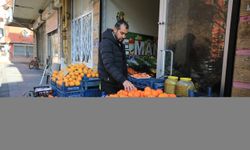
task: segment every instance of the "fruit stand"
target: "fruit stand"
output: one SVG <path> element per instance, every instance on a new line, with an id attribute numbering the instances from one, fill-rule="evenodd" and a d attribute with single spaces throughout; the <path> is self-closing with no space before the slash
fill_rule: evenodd
<path id="1" fill-rule="evenodd" d="M 53 72 L 51 80 L 51 85 L 53 92 L 53 96 L 56 97 L 100 97 L 102 96 L 102 92 L 100 90 L 100 80 L 98 74 L 98 73 L 87 67 L 83 64 L 76 64 L 74 65 L 70 65 L 65 69 L 58 71 Z"/>
<path id="2" fill-rule="evenodd" d="M 193 84 L 190 78 L 182 78 L 174 77 L 170 76 L 168 78 L 163 78 L 157 79 L 153 77 L 146 73 L 140 73 L 129 67 L 128 70 L 128 80 L 138 89 L 131 91 L 126 91 L 122 90 L 115 94 L 106 96 L 105 93 L 100 90 L 100 81 L 98 73 L 89 68 L 83 64 L 77 64 L 73 65 L 70 65 L 66 68 L 60 71 L 54 71 L 51 78 L 50 86 L 53 92 L 48 95 L 49 98 L 58 97 L 107 97 L 114 98 L 118 97 L 123 98 L 129 97 L 134 98 L 164 98 L 187 97 L 211 96 L 211 88 L 208 88 L 208 93 L 202 94 L 196 92 Z M 177 80 L 174 83 L 168 80 L 174 78 Z M 189 84 L 181 83 L 188 80 Z M 184 94 L 182 93 L 184 89 Z M 168 92 L 173 91 L 175 92 Z"/>

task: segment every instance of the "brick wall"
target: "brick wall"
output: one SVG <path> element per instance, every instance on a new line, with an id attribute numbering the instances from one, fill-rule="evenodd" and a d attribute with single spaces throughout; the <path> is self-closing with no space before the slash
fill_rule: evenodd
<path id="1" fill-rule="evenodd" d="M 250 96 L 250 8 L 250 0 L 241 0 L 240 19 L 238 32 L 237 47 L 235 59 L 234 74 L 233 84 L 232 95 L 234 97 L 241 97 Z"/>

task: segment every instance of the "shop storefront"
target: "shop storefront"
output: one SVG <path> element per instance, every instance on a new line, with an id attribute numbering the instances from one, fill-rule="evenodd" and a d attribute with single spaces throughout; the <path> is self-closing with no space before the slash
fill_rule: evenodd
<path id="1" fill-rule="evenodd" d="M 191 77 L 195 83 L 197 89 L 202 92 L 206 92 L 208 89 L 212 89 L 215 96 L 219 96 L 221 92 L 221 86 L 223 65 L 223 61 L 225 50 L 225 44 L 229 7 L 230 9 L 229 1 L 221 0 L 190 0 L 186 1 L 176 0 L 161 0 L 157 1 L 131 0 L 127 1 L 109 0 L 103 0 L 102 7 L 102 31 L 113 26 L 119 13 L 124 13 L 125 20 L 127 20 L 131 28 L 126 41 L 125 39 L 126 48 L 129 60 L 135 60 L 139 59 L 146 62 L 136 66 L 131 63 L 129 65 L 138 71 L 144 71 L 158 78 L 170 75 L 171 74 L 180 77 Z M 169 53 L 165 53 L 165 50 L 172 50 L 174 54 L 173 71 L 171 71 L 171 63 Z M 146 60 L 154 61 L 149 63 Z M 144 70 L 141 68 L 151 68 Z"/>
<path id="2" fill-rule="evenodd" d="M 129 69 L 141 73 L 145 73 L 155 79 L 161 79 L 165 80 L 170 75 L 180 78 L 185 77 L 191 78 L 198 93 L 206 97 L 209 91 L 209 96 L 224 96 L 226 83 L 231 81 L 227 79 L 229 70 L 228 63 L 233 63 L 229 59 L 229 55 L 235 55 L 229 44 L 235 37 L 231 34 L 232 30 L 232 23 L 233 7 L 235 2 L 231 0 L 189 0 L 184 2 L 180 0 L 159 0 L 155 1 L 147 0 L 131 0 L 123 1 L 115 0 L 87 1 L 73 0 L 71 3 L 71 45 L 71 60 L 72 64 L 84 63 L 90 68 L 96 70 L 98 62 L 98 48 L 102 33 L 108 28 L 113 28 L 118 18 L 123 17 L 130 24 L 130 29 L 126 39 L 124 41 Z"/>

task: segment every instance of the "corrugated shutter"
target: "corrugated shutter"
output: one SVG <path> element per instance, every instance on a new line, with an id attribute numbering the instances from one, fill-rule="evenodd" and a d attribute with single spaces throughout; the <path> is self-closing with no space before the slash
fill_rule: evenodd
<path id="1" fill-rule="evenodd" d="M 14 46 L 14 56 L 26 56 L 26 47 L 22 46 Z"/>

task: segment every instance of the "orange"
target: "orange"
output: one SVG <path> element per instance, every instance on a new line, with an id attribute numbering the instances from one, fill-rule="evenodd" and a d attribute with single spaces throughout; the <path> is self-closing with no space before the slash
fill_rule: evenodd
<path id="1" fill-rule="evenodd" d="M 79 81 L 83 80 L 82 79 L 81 75 L 80 77 L 79 75 L 76 80 Z"/>
<path id="2" fill-rule="evenodd" d="M 174 94 L 168 94 L 168 97 L 172 98 L 176 98 L 177 96 Z"/>
<path id="3" fill-rule="evenodd" d="M 134 97 L 133 93 L 128 93 L 128 97 Z"/>
<path id="4" fill-rule="evenodd" d="M 76 81 L 75 84 L 76 86 L 80 86 L 80 82 L 78 81 Z"/>
<path id="5" fill-rule="evenodd" d="M 70 82 L 69 84 L 71 87 L 75 86 L 75 83 L 74 82 Z"/>
<path id="6" fill-rule="evenodd" d="M 154 90 L 152 92 L 152 96 L 156 97 L 160 96 L 159 95 L 158 91 Z"/>
<path id="7" fill-rule="evenodd" d="M 151 91 L 151 88 L 149 87 L 147 87 L 143 90 L 146 91 Z"/>
<path id="8" fill-rule="evenodd" d="M 118 97 L 123 98 L 128 98 L 128 96 L 126 95 L 121 95 Z"/>
<path id="9" fill-rule="evenodd" d="M 66 78 L 65 77 L 63 81 L 65 82 L 68 82 L 68 79 Z"/>
<path id="10" fill-rule="evenodd" d="M 152 92 L 150 91 L 144 91 L 144 96 L 147 97 L 151 96 L 152 94 Z"/>
<path id="11" fill-rule="evenodd" d="M 157 91 L 159 95 L 163 93 L 163 90 L 159 89 Z"/>
<path id="12" fill-rule="evenodd" d="M 87 76 L 89 78 L 91 78 L 91 74 L 88 73 Z"/>
<path id="13" fill-rule="evenodd" d="M 159 98 L 168 98 L 169 97 L 168 94 L 164 93 L 163 93 L 159 95 Z"/>
<path id="14" fill-rule="evenodd" d="M 65 86 L 68 87 L 69 87 L 69 83 L 67 82 L 65 82 Z"/>
<path id="15" fill-rule="evenodd" d="M 134 93 L 135 97 L 139 97 L 137 98 L 141 97 L 141 93 L 142 92 L 138 91 L 136 93 L 135 91 L 135 95 Z"/>
<path id="16" fill-rule="evenodd" d="M 83 71 L 84 74 L 88 74 L 88 69 L 85 68 Z"/>
<path id="17" fill-rule="evenodd" d="M 93 73 L 90 75 L 94 78 L 97 76 L 95 75 L 97 74 Z"/>

